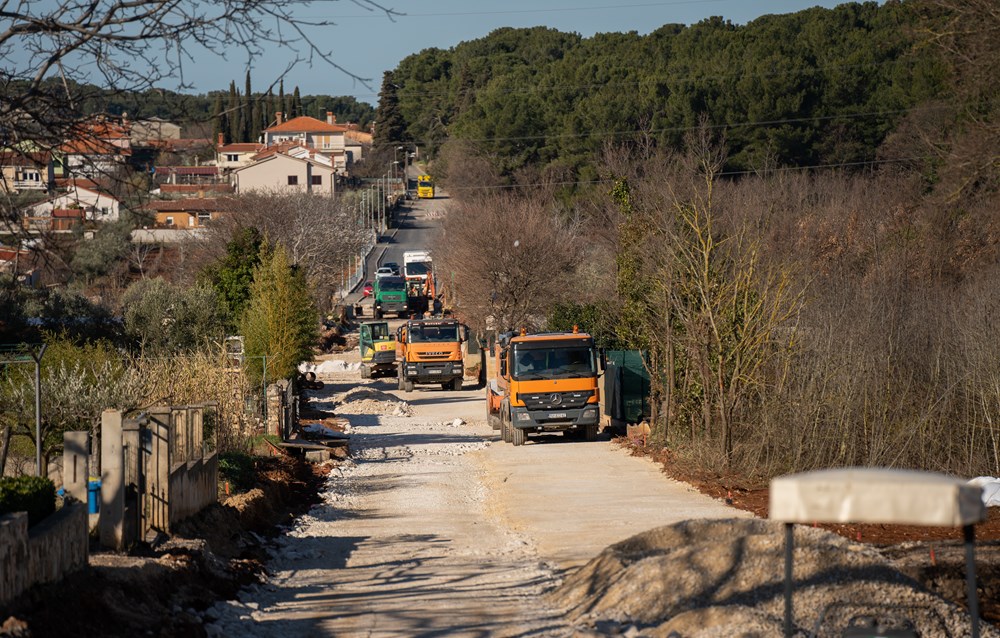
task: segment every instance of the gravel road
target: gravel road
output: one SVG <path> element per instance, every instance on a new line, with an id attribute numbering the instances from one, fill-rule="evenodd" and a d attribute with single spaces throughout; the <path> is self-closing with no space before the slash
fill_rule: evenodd
<path id="1" fill-rule="evenodd" d="M 361 382 L 356 371 L 327 375 L 325 389 L 317 394 L 317 407 L 334 410 L 351 423 L 351 460 L 332 471 L 321 504 L 299 519 L 274 543 L 267 581 L 242 591 L 240 600 L 214 606 L 206 615 L 209 635 L 280 636 L 565 636 L 578 631 L 564 620 L 564 612 L 549 607 L 544 594 L 609 545 L 650 528 L 692 518 L 720 518 L 746 515 L 666 478 L 647 460 L 632 457 L 606 440 L 588 443 L 555 436 L 518 448 L 502 443 L 485 422 L 482 391 L 468 389 L 457 393 L 420 388 L 409 394 L 397 392 L 391 380 Z M 398 395 L 410 405 L 402 417 L 398 402 L 386 401 L 386 414 L 372 414 L 372 399 L 382 392 Z M 362 383 L 372 392 L 357 392 Z"/>

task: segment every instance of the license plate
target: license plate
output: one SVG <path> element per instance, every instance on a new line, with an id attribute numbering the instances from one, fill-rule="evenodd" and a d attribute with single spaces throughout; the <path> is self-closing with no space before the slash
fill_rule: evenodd
<path id="1" fill-rule="evenodd" d="M 430 370 L 429 373 L 432 374 L 442 374 L 442 370 Z"/>
<path id="2" fill-rule="evenodd" d="M 551 419 L 565 418 L 569 415 L 566 413 L 550 413 L 547 417 Z"/>

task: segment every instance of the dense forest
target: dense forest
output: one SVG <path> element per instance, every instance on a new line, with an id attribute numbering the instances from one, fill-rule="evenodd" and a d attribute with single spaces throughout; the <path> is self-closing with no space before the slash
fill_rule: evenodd
<path id="1" fill-rule="evenodd" d="M 920 16 L 913 3 L 848 3 L 833 9 L 815 8 L 787 15 L 767 15 L 742 26 L 714 17 L 688 27 L 669 23 L 648 34 L 606 33 L 587 38 L 546 28 L 500 29 L 481 39 L 465 42 L 449 50 L 429 49 L 405 58 L 391 74 L 398 106 L 380 102 L 380 110 L 397 109 L 405 121 L 407 139 L 434 149 L 447 139 L 464 140 L 496 159 L 498 169 L 506 175 L 530 166 L 563 175 L 567 171 L 584 181 L 594 178 L 594 154 L 607 143 L 653 144 L 678 148 L 685 134 L 704 120 L 724 133 L 729 151 L 727 171 L 750 171 L 775 166 L 854 165 L 878 160 L 878 147 L 911 108 L 939 95 L 944 88 L 944 69 L 931 50 L 916 51 L 913 45 Z"/>

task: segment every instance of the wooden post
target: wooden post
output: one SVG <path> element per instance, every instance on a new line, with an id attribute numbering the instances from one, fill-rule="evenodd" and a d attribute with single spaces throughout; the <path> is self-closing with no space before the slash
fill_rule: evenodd
<path id="1" fill-rule="evenodd" d="M 123 528 L 124 519 L 125 471 L 122 437 L 122 413 L 117 410 L 106 410 L 102 413 L 101 430 L 101 499 L 99 525 L 100 542 L 102 546 L 119 551 L 125 549 L 125 542 Z"/>

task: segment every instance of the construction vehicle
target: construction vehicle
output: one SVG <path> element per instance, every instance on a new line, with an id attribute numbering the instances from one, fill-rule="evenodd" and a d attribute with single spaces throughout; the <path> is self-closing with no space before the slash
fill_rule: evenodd
<path id="1" fill-rule="evenodd" d="M 528 334 L 523 330 L 518 334 L 511 332 L 500 334 L 492 354 L 496 359 L 496 375 L 487 385 L 487 417 L 494 429 L 499 429 L 503 440 L 519 446 L 525 443 L 529 434 L 561 431 L 566 435 L 583 435 L 589 442 L 597 439 L 600 419 L 599 365 L 602 359 L 590 334 L 581 333 L 575 326 L 572 332 Z"/>
<path id="2" fill-rule="evenodd" d="M 388 322 L 383 321 L 362 323 L 359 329 L 359 349 L 361 357 L 361 365 L 360 370 L 362 379 L 375 378 L 382 376 L 394 376 L 397 370 L 396 363 L 396 346 L 395 337 L 389 330 Z"/>
<path id="3" fill-rule="evenodd" d="M 432 259 L 429 251 L 422 250 L 420 251 L 406 251 L 403 255 L 403 275 L 406 281 L 407 294 L 410 311 L 417 314 L 426 312 L 432 306 L 436 293 L 435 279 L 432 268 Z"/>
<path id="4" fill-rule="evenodd" d="M 435 196 L 433 180 L 430 175 L 419 175 L 417 179 L 417 196 L 421 199 L 433 199 Z"/>
<path id="5" fill-rule="evenodd" d="M 374 308 L 374 319 L 381 319 L 386 313 L 394 313 L 401 318 L 409 315 L 410 310 L 406 280 L 400 277 L 386 275 L 376 279 L 373 286 Z"/>
<path id="6" fill-rule="evenodd" d="M 397 353 L 399 361 L 397 365 L 398 385 L 399 389 L 408 392 L 413 390 L 415 384 L 438 384 L 445 390 L 461 390 L 464 376 L 463 344 L 468 338 L 468 328 L 454 319 L 442 319 L 440 320 L 410 320 L 397 329 Z"/>

